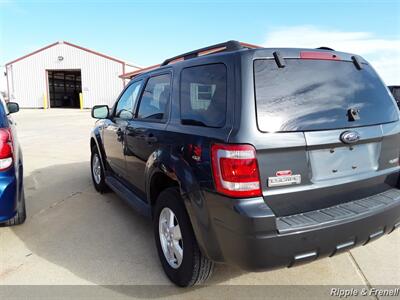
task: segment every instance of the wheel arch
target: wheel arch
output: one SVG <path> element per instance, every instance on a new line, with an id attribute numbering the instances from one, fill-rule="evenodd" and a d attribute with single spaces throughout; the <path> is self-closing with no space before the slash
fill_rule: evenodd
<path id="1" fill-rule="evenodd" d="M 152 212 L 158 197 L 160 193 L 164 190 L 168 188 L 173 187 L 180 189 L 180 186 L 178 182 L 163 172 L 159 170 L 154 172 L 153 173 L 151 177 L 150 176 L 149 183 L 145 186 L 148 186 L 147 191 L 147 197 L 150 204 L 152 208 Z"/>
<path id="2" fill-rule="evenodd" d="M 101 136 L 99 128 L 95 128 L 92 132 L 91 134 L 90 143 L 90 151 L 92 152 L 94 147 L 96 147 L 99 153 L 102 166 L 104 170 L 107 170 L 107 165 L 105 160 L 106 156 L 105 149 L 104 151 L 103 145 L 101 140 Z"/>
<path id="3" fill-rule="evenodd" d="M 219 249 L 215 249 L 217 243 L 214 236 L 209 231 L 209 225 L 211 224 L 210 215 L 207 210 L 207 206 L 205 202 L 204 194 L 192 167 L 188 162 L 178 155 L 171 155 L 168 151 L 164 152 L 159 150 L 152 154 L 146 165 L 146 193 L 148 202 L 151 206 L 152 218 L 154 218 L 155 209 L 155 204 L 158 196 L 165 188 L 172 187 L 178 187 L 183 204 L 187 213 L 198 244 L 203 254 L 209 257 L 220 261 L 220 253 Z"/>

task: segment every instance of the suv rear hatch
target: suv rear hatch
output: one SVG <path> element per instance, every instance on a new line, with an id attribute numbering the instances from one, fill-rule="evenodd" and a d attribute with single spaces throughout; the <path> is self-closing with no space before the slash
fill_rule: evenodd
<path id="1" fill-rule="evenodd" d="M 275 51 L 274 58 L 254 59 L 254 73 L 257 125 L 265 138 L 255 144 L 264 199 L 278 217 L 320 209 L 363 198 L 385 191 L 397 185 L 399 165 L 399 127 L 397 106 L 385 86 L 372 68 L 364 59 L 347 56 L 346 60 L 329 51 L 300 51 L 298 58 L 284 58 Z"/>

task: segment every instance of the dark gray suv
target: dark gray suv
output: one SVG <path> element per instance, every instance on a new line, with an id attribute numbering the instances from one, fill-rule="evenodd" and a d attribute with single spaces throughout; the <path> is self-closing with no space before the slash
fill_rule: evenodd
<path id="1" fill-rule="evenodd" d="M 99 120 L 91 135 L 91 169 L 95 188 L 101 192 L 112 189 L 142 214 L 153 219 L 156 245 L 163 268 L 170 279 L 179 286 L 188 286 L 202 282 L 210 276 L 215 262 L 232 264 L 246 270 L 257 271 L 279 267 L 291 267 L 301 263 L 336 254 L 369 242 L 400 226 L 400 192 L 398 188 L 400 140 L 399 112 L 394 100 L 369 63 L 359 56 L 326 49 L 265 49 L 242 43 L 231 41 L 190 52 L 167 60 L 159 66 L 131 74 L 133 78 L 121 94 L 113 107 L 99 106 L 93 108 L 92 115 Z"/>

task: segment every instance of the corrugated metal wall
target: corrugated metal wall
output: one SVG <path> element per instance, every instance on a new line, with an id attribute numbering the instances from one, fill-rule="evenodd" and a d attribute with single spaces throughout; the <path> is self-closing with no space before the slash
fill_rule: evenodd
<path id="1" fill-rule="evenodd" d="M 81 70 L 82 82 L 82 89 L 85 108 L 90 108 L 95 105 L 100 104 L 105 104 L 112 105 L 124 86 L 124 81 L 118 77 L 123 73 L 123 64 L 63 43 L 58 44 L 7 66 L 7 74 L 9 82 L 9 90 L 11 99 L 17 101 L 22 108 L 39 108 L 43 107 L 45 93 L 48 98 L 48 82 L 46 70 Z M 57 58 L 60 56 L 64 57 L 61 61 Z"/>

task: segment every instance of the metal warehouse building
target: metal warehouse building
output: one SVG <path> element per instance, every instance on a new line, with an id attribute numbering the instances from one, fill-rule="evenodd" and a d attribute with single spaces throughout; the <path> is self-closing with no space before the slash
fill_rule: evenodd
<path id="1" fill-rule="evenodd" d="M 21 108 L 77 108 L 81 106 L 88 109 L 97 104 L 105 104 L 112 105 L 125 84 L 124 79 L 118 77 L 122 74 L 140 69 L 140 68 L 126 62 L 77 45 L 63 41 L 59 41 L 17 59 L 6 64 L 6 78 L 7 90 L 10 101 L 18 102 Z"/>

